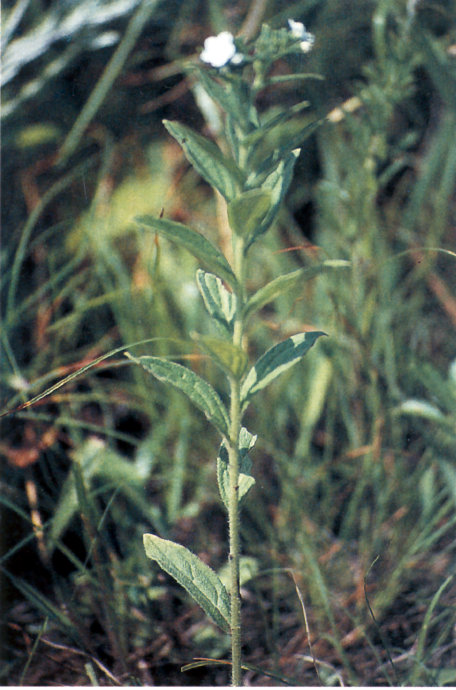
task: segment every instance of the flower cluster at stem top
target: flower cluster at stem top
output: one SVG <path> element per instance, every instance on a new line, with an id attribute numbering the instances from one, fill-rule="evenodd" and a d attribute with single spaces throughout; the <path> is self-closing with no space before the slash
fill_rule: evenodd
<path id="1" fill-rule="evenodd" d="M 232 34 L 228 31 L 224 31 L 215 36 L 211 36 L 205 39 L 203 50 L 200 55 L 201 60 L 215 68 L 221 68 L 229 65 L 234 66 L 242 64 L 245 60 L 246 56 L 238 50 L 235 40 Z M 289 33 L 292 39 L 300 39 L 299 46 L 300 50 L 305 53 L 309 52 L 313 47 L 315 39 L 314 35 L 307 31 L 303 23 L 288 19 Z"/>

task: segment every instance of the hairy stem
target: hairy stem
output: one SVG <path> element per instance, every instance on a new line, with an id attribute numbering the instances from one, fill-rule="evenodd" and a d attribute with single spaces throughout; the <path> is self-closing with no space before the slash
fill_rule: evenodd
<path id="1" fill-rule="evenodd" d="M 232 685 L 236 687 L 242 685 L 241 661 L 241 607 L 239 577 L 240 549 L 239 481 L 240 462 L 239 441 L 242 419 L 240 394 L 241 384 L 239 379 L 233 376 L 230 381 L 230 427 L 229 450 L 229 503 L 228 507 L 229 521 L 229 549 L 231 616 L 230 626 L 231 631 L 232 671 Z M 242 347 L 243 325 L 244 254 L 244 244 L 240 238 L 233 237 L 233 266 L 241 288 L 241 294 L 238 294 L 237 315 L 234 326 L 233 339 L 233 344 Z"/>
<path id="2" fill-rule="evenodd" d="M 231 387 L 231 422 L 229 452 L 229 545 L 230 549 L 229 558 L 230 570 L 231 626 L 232 670 L 232 686 L 240 686 L 242 682 L 241 675 L 241 608 L 239 578 L 240 540 L 240 528 L 238 495 L 239 491 L 239 443 L 240 421 L 240 387 L 238 381 L 232 380 Z"/>

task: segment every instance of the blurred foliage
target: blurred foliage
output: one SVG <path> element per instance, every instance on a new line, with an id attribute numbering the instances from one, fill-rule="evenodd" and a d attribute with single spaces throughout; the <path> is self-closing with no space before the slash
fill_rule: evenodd
<path id="1" fill-rule="evenodd" d="M 454 329 L 456 325 L 455 233 L 456 127 L 456 10 L 452 0 L 422 1 L 269 0 L 263 19 L 282 26 L 291 15 L 317 36 L 306 69 L 325 78 L 263 91 L 258 102 L 270 116 L 305 99 L 328 120 L 306 143 L 277 232 L 271 232 L 253 258 L 250 282 L 255 289 L 276 275 L 322 259 L 350 259 L 353 268 L 323 274 L 263 309 L 252 331 L 252 357 L 303 326 L 326 331 L 331 337 L 296 372 L 273 385 L 250 413 L 249 426 L 260 437 L 254 456 L 254 502 L 245 507 L 244 528 L 253 560 L 244 586 L 246 650 L 253 663 L 299 681 L 316 682 L 308 635 L 323 683 L 455 684 L 454 582 L 445 583 L 455 564 L 456 478 L 454 466 Z M 4 4 L 2 38 L 2 408 L 10 410 L 112 348 L 151 338 L 165 338 L 136 349 L 145 353 L 182 355 L 217 384 L 217 374 L 182 335 L 206 322 L 194 281 L 195 259 L 131 225 L 133 215 L 160 214 L 197 228 L 224 247 L 221 209 L 162 128 L 161 118 L 176 118 L 208 132 L 184 64 L 211 32 L 241 29 L 250 8 L 264 3 L 130 0 L 70 2 L 21 0 Z M 177 393 L 153 384 L 116 354 L 34 406 L 2 418 L 1 463 L 2 547 L 3 683 L 74 683 L 75 674 L 87 684 L 87 666 L 98 682 L 226 684 L 228 673 L 217 665 L 180 674 L 178 668 L 201 648 L 216 659 L 227 654 L 227 640 L 204 622 L 182 592 L 145 563 L 141 535 L 151 525 L 160 535 L 191 546 L 217 569 L 223 566 L 226 535 L 217 502 L 213 448 L 202 420 Z M 47 657 L 52 642 L 67 646 L 52 658 Z M 309 620 L 303 625 L 301 591 Z M 265 679 L 251 671 L 252 685 Z"/>

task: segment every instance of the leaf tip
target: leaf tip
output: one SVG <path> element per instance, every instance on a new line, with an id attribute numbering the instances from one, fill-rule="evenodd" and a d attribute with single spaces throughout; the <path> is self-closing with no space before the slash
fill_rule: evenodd
<path id="1" fill-rule="evenodd" d="M 312 345 L 310 346 L 314 345 L 321 336 L 326 337 L 330 337 L 329 334 L 323 331 L 313 331 L 308 333 L 310 334 L 308 335 L 312 335 L 313 337 Z"/>

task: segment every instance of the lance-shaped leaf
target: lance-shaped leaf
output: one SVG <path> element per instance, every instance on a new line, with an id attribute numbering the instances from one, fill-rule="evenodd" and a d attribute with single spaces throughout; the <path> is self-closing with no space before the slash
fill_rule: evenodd
<path id="1" fill-rule="evenodd" d="M 141 366 L 160 381 L 171 384 L 186 394 L 193 403 L 203 411 L 207 418 L 224 436 L 228 436 L 228 428 L 229 424 L 227 412 L 220 398 L 213 387 L 189 368 L 160 357 L 150 356 L 133 357 L 130 353 L 126 353 L 127 357 Z"/>
<path id="2" fill-rule="evenodd" d="M 230 601 L 228 592 L 217 574 L 194 554 L 183 546 L 156 536 L 152 534 L 144 534 L 143 538 L 144 546 L 147 557 L 157 562 L 160 567 L 177 581 L 191 596 L 194 600 L 216 624 L 220 626 L 224 631 L 229 632 L 230 626 Z"/>
<path id="3" fill-rule="evenodd" d="M 258 127 L 250 133 L 246 135 L 243 143 L 250 146 L 253 146 L 264 138 L 265 134 L 289 120 L 293 117 L 298 114 L 304 109 L 309 107 L 309 101 L 303 101 L 287 109 L 275 116 L 264 122 Z M 290 77 L 294 75 L 286 75 Z"/>
<path id="4" fill-rule="evenodd" d="M 268 191 L 271 195 L 271 200 L 270 209 L 262 221 L 253 232 L 247 245 L 245 251 L 252 245 L 256 238 L 265 233 L 275 219 L 280 207 L 280 205 L 287 191 L 291 181 L 295 163 L 301 150 L 297 149 L 290 153 L 283 159 L 278 164 L 262 183 L 261 188 L 264 191 Z"/>
<path id="5" fill-rule="evenodd" d="M 216 188 L 228 202 L 239 194 L 243 187 L 244 177 L 241 171 L 233 160 L 224 156 L 216 144 L 208 139 L 198 134 L 189 128 L 177 122 L 164 120 L 164 125 L 172 136 L 176 139 L 183 149 L 187 158 L 198 172 L 211 186 Z"/>
<path id="6" fill-rule="evenodd" d="M 239 381 L 247 369 L 248 363 L 248 358 L 245 352 L 231 342 L 214 337 L 201 335 L 195 333 L 191 335 L 201 348 L 210 355 L 213 359 L 229 376 L 233 376 Z"/>
<path id="7" fill-rule="evenodd" d="M 273 200 L 273 195 L 271 190 L 267 189 L 253 189 L 243 193 L 231 201 L 228 205 L 227 209 L 229 222 L 232 229 L 237 235 L 248 239 L 262 224 L 265 220 L 271 208 Z"/>
<path id="8" fill-rule="evenodd" d="M 351 265 L 349 261 L 343 260 L 325 260 L 320 264 L 300 269 L 278 277 L 259 289 L 249 300 L 245 306 L 244 313 L 245 320 L 256 311 L 260 309 L 266 304 L 272 301 L 282 294 L 300 285 L 305 281 L 327 270 L 338 268 L 345 268 Z"/>
<path id="9" fill-rule="evenodd" d="M 225 288 L 222 281 L 215 275 L 198 269 L 196 276 L 197 284 L 204 301 L 208 313 L 212 317 L 220 324 L 227 335 L 231 335 L 233 331 L 233 323 L 236 310 L 236 299 L 235 295 Z"/>
<path id="10" fill-rule="evenodd" d="M 240 158 L 240 145 L 243 140 L 243 133 L 242 128 L 240 125 L 239 119 L 227 114 L 225 118 L 225 134 L 226 140 L 236 162 L 239 162 Z"/>
<path id="11" fill-rule="evenodd" d="M 255 479 L 250 474 L 252 463 L 250 458 L 248 452 L 255 444 L 257 437 L 253 435 L 246 429 L 242 426 L 239 441 L 240 467 L 238 486 L 239 484 L 238 500 L 240 501 L 255 483 Z M 217 477 L 220 494 L 223 502 L 228 510 L 229 504 L 229 455 L 227 446 L 224 440 L 220 447 L 217 462 Z"/>
<path id="12" fill-rule="evenodd" d="M 306 125 L 296 132 L 290 134 L 285 127 L 284 130 L 284 135 L 282 144 L 272 155 L 273 158 L 277 156 L 281 159 L 294 150 L 302 146 L 306 139 L 308 139 L 321 125 L 324 121 L 324 118 L 321 119 Z"/>
<path id="13" fill-rule="evenodd" d="M 243 383 L 241 391 L 241 398 L 244 410 L 253 395 L 265 387 L 281 374 L 300 360 L 320 336 L 326 334 L 320 331 L 307 332 L 294 335 L 270 349 L 257 361 L 249 372 Z"/>
<path id="14" fill-rule="evenodd" d="M 282 139 L 281 143 L 276 142 L 274 148 L 270 154 L 265 156 L 264 146 L 259 152 L 261 157 L 259 165 L 251 167 L 254 171 L 249 176 L 246 183 L 246 188 L 256 188 L 263 185 L 266 178 L 277 169 L 279 163 L 286 160 L 289 155 L 300 148 L 306 139 L 313 134 L 320 125 L 324 122 L 324 117 L 322 119 L 312 122 L 296 130 L 296 127 L 288 127 L 284 125 L 277 130 L 282 129 L 282 136 L 279 136 L 279 131 L 275 131 L 275 138 Z"/>
<path id="15" fill-rule="evenodd" d="M 208 95 L 221 106 L 222 110 L 228 115 L 235 119 L 241 125 L 245 125 L 248 121 L 249 112 L 248 97 L 240 98 L 235 88 L 230 88 L 231 85 L 223 84 L 218 81 L 203 67 L 196 66 L 198 74 L 198 82 L 201 84 Z"/>
<path id="16" fill-rule="evenodd" d="M 150 215 L 135 217 L 135 222 L 153 230 L 158 234 L 183 247 L 203 263 L 209 268 L 218 274 L 232 286 L 236 286 L 237 282 L 229 264 L 222 252 L 201 234 L 183 224 L 166 219 L 156 218 Z"/>

